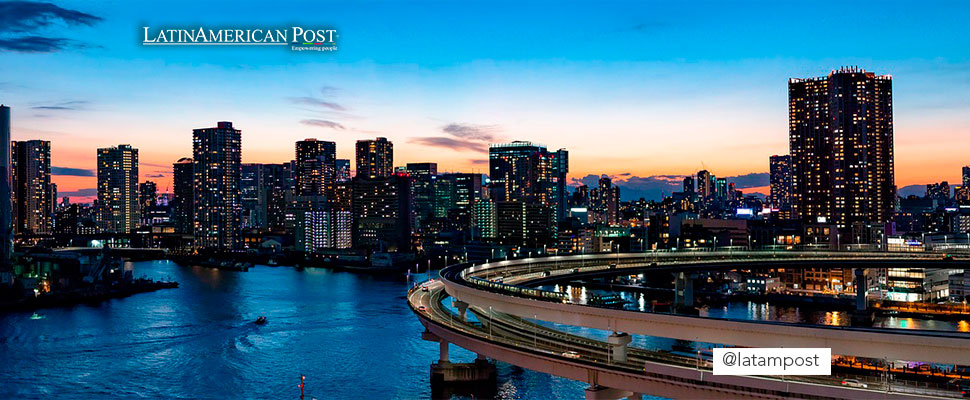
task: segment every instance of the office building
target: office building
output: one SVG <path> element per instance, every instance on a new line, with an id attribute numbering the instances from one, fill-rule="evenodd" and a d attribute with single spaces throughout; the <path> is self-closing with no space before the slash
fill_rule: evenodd
<path id="1" fill-rule="evenodd" d="M 619 225 L 619 219 L 620 188 L 613 185 L 611 180 L 607 175 L 600 178 L 598 187 L 590 190 L 589 222 L 597 224 L 614 225 Z"/>
<path id="2" fill-rule="evenodd" d="M 339 182 L 348 181 L 352 178 L 351 171 L 351 163 L 349 159 L 338 159 L 335 161 L 336 171 L 336 181 Z"/>
<path id="3" fill-rule="evenodd" d="M 385 178 L 367 179 L 358 174 L 353 180 L 352 212 L 354 217 L 353 232 L 353 247 L 387 251 L 409 251 L 411 247 L 412 214 L 411 179 L 405 175 L 393 175 Z"/>
<path id="4" fill-rule="evenodd" d="M 896 197 L 894 178 L 892 96 L 892 81 L 890 76 L 879 75 L 856 68 L 843 68 L 824 77 L 789 80 L 789 130 L 794 212 L 804 223 L 831 223 L 842 229 L 857 223 L 885 224 L 891 221 Z"/>
<path id="5" fill-rule="evenodd" d="M 387 178 L 392 175 L 393 169 L 393 145 L 385 138 L 379 137 L 374 140 L 358 140 L 356 143 L 356 163 L 357 161 L 356 177 L 371 179 Z"/>
<path id="6" fill-rule="evenodd" d="M 50 141 L 30 140 L 11 142 L 11 181 L 13 193 L 11 198 L 14 224 L 13 228 L 14 234 L 23 235 L 49 234 L 53 232 L 52 205 L 54 201 L 51 184 Z"/>
<path id="7" fill-rule="evenodd" d="M 334 186 L 337 180 L 336 155 L 336 143 L 314 139 L 306 139 L 296 143 L 295 159 L 296 167 L 295 180 L 297 195 L 306 196 L 321 195 L 329 198 L 333 196 Z"/>
<path id="8" fill-rule="evenodd" d="M 772 208 L 783 208 L 791 205 L 792 176 L 791 167 L 791 156 L 787 155 L 774 155 L 770 157 L 769 170 L 770 190 L 769 203 Z"/>
<path id="9" fill-rule="evenodd" d="M 540 205 L 550 208 L 553 216 L 553 224 L 565 218 L 566 200 L 566 178 L 568 171 L 568 153 L 564 148 L 550 153 L 543 144 L 523 141 L 516 141 L 511 143 L 489 145 L 490 197 L 494 202 L 504 202 L 513 201 Z"/>
<path id="10" fill-rule="evenodd" d="M 135 230 L 141 221 L 139 200 L 138 169 L 138 150 L 133 148 L 129 145 L 124 144 L 113 147 L 98 149 L 98 200 L 100 208 L 99 213 L 99 228 L 102 232 L 119 233 L 129 233 Z"/>
<path id="11" fill-rule="evenodd" d="M 231 122 L 218 122 L 217 127 L 193 129 L 193 166 L 195 187 L 194 194 L 194 216 L 195 246 L 200 248 L 224 251 L 239 249 L 241 245 L 241 195 L 240 190 L 241 168 L 241 130 L 234 129 Z"/>
<path id="12" fill-rule="evenodd" d="M 286 210 L 289 205 L 287 199 L 288 195 L 292 198 L 291 192 L 294 187 L 294 177 L 292 164 L 288 163 L 280 164 L 265 164 L 247 163 L 241 165 L 241 181 L 240 188 L 242 207 L 242 221 L 243 227 L 253 229 L 267 229 L 273 231 L 282 231 L 285 227 L 285 220 Z"/>
<path id="13" fill-rule="evenodd" d="M 436 163 L 408 163 L 405 170 L 412 180 L 413 211 L 415 219 L 415 229 L 420 232 L 424 232 L 428 226 L 429 222 L 435 215 L 435 199 L 436 181 L 438 180 Z"/>
<path id="14" fill-rule="evenodd" d="M 158 205 L 158 195 L 157 184 L 152 181 L 145 181 L 139 185 L 139 202 L 142 208 L 153 207 Z"/>
<path id="15" fill-rule="evenodd" d="M 10 259 L 13 246 L 13 225 L 11 170 L 11 138 L 10 123 L 11 115 L 9 107 L 0 104 L 0 271 L 10 270 Z"/>
<path id="16" fill-rule="evenodd" d="M 173 197 L 170 204 L 172 208 L 172 218 L 176 232 L 186 234 L 194 234 L 194 163 L 192 158 L 183 157 L 173 164 Z"/>

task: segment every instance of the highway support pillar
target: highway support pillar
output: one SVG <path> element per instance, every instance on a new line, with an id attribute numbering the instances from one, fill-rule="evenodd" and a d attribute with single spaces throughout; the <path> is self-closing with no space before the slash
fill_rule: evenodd
<path id="1" fill-rule="evenodd" d="M 461 320 L 467 322 L 466 315 L 467 310 L 469 305 L 465 302 L 456 299 L 452 301 L 453 306 L 457 308 L 458 309 Z"/>
<path id="2" fill-rule="evenodd" d="M 440 339 L 439 342 L 439 364 L 450 364 L 449 357 L 449 344 L 446 340 Z"/>
<path id="3" fill-rule="evenodd" d="M 868 308 L 866 290 L 867 292 L 867 284 L 865 274 L 865 270 L 862 268 L 856 268 L 854 272 L 854 282 L 856 293 L 856 307 L 851 316 L 852 325 L 867 327 L 871 326 L 874 316 Z"/>
<path id="4" fill-rule="evenodd" d="M 675 275 L 675 299 L 674 304 L 675 308 L 691 308 L 694 306 L 693 285 L 693 280 L 691 274 L 686 272 L 677 272 Z"/>
<path id="5" fill-rule="evenodd" d="M 593 385 L 585 390 L 585 400 L 617 400 L 629 397 L 634 394 L 631 392 L 597 385 Z"/>
<path id="6" fill-rule="evenodd" d="M 611 361 L 615 363 L 618 362 L 627 362 L 627 345 L 632 342 L 632 338 L 629 334 L 613 332 L 608 338 L 607 343 L 608 341 L 611 357 Z"/>
<path id="7" fill-rule="evenodd" d="M 854 272 L 855 287 L 856 293 L 856 312 L 861 313 L 867 312 L 867 300 L 866 296 L 867 286 L 864 269 L 860 268 L 856 268 Z"/>

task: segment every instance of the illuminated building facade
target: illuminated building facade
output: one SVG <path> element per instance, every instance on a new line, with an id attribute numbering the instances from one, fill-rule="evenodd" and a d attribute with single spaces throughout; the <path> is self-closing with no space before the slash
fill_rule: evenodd
<path id="1" fill-rule="evenodd" d="M 120 233 L 128 233 L 134 231 L 138 226 L 141 220 L 139 199 L 140 195 L 138 180 L 138 150 L 133 148 L 129 145 L 124 144 L 114 147 L 98 149 L 98 167 L 97 171 L 98 185 L 98 199 L 100 207 L 99 229 L 103 232 Z"/>
<path id="2" fill-rule="evenodd" d="M 770 177 L 770 195 L 769 202 L 772 207 L 777 208 L 790 207 L 792 198 L 792 183 L 791 156 L 787 155 L 774 155 L 770 157 L 769 173 Z"/>
<path id="3" fill-rule="evenodd" d="M 241 245 L 241 215 L 242 211 L 240 186 L 241 174 L 241 130 L 235 129 L 231 122 L 218 122 L 217 127 L 193 129 L 194 217 L 195 245 L 199 248 L 225 251 L 238 249 Z"/>
<path id="4" fill-rule="evenodd" d="M 333 193 L 337 179 L 336 154 L 336 142 L 324 141 L 313 139 L 307 139 L 296 142 L 295 157 L 296 166 L 295 179 L 297 194 L 305 196 L 320 195 L 326 196 L 328 199 L 333 197 Z"/>
<path id="5" fill-rule="evenodd" d="M 551 208 L 554 222 L 564 219 L 566 207 L 566 176 L 568 172 L 568 152 L 564 149 L 549 153 L 544 145 L 523 141 L 516 141 L 511 143 L 501 144 L 493 144 L 489 145 L 490 198 L 497 202 L 514 201 L 540 205 Z"/>
<path id="6" fill-rule="evenodd" d="M 53 232 L 52 207 L 55 200 L 52 193 L 50 155 L 50 142 L 39 140 L 6 142 L 11 144 L 11 178 L 12 190 L 13 230 L 13 234 L 48 234 Z"/>
<path id="7" fill-rule="evenodd" d="M 171 203 L 172 209 L 172 217 L 175 227 L 176 232 L 186 234 L 190 234 L 194 232 L 194 163 L 192 158 L 183 157 L 173 164 L 173 198 Z"/>
<path id="8" fill-rule="evenodd" d="M 789 80 L 789 127 L 794 213 L 805 223 L 831 223 L 842 229 L 857 223 L 883 224 L 891 221 L 896 197 L 894 178 L 892 100 L 892 81 L 890 76 L 881 76 L 855 68 L 843 68 L 825 77 Z"/>
<path id="9" fill-rule="evenodd" d="M 386 178 L 391 176 L 393 171 L 393 144 L 383 137 L 379 137 L 373 140 L 358 140 L 356 143 L 356 160 L 357 164 L 356 177 L 371 179 Z"/>

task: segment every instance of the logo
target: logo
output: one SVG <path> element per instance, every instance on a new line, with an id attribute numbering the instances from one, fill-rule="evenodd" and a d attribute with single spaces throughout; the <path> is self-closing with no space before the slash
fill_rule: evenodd
<path id="1" fill-rule="evenodd" d="M 336 29 L 328 28 L 306 28 L 298 26 L 286 28 L 249 28 L 245 29 L 231 28 L 206 28 L 208 27 L 155 29 L 144 25 L 142 45 L 147 46 L 288 46 L 291 51 L 336 51 L 338 47 L 336 41 L 339 36 Z"/>

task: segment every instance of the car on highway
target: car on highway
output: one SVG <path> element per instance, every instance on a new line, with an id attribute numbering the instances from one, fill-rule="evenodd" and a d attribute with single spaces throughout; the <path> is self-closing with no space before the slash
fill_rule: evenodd
<path id="1" fill-rule="evenodd" d="M 844 386 L 858 388 L 868 388 L 868 385 L 856 379 L 843 379 L 841 383 Z"/>
<path id="2" fill-rule="evenodd" d="M 429 291 L 429 287 L 427 286 L 422 286 L 421 289 L 422 291 L 427 292 Z"/>
<path id="3" fill-rule="evenodd" d="M 580 354 L 574 351 L 567 351 L 560 354 L 564 357 L 568 358 L 577 359 L 581 358 Z"/>
<path id="4" fill-rule="evenodd" d="M 427 312 L 427 308 L 424 306 L 419 306 L 418 309 L 421 312 Z"/>

